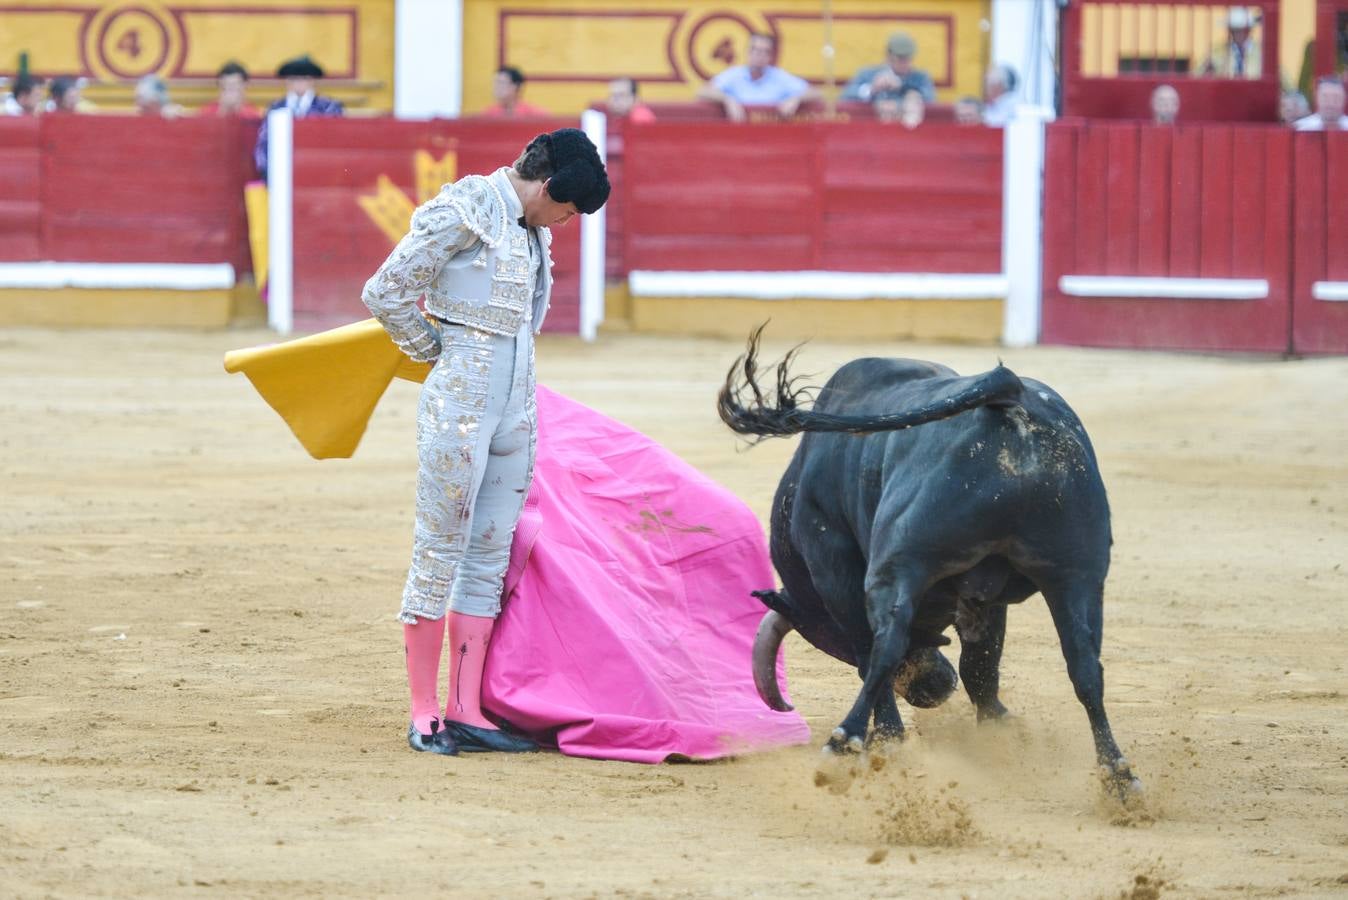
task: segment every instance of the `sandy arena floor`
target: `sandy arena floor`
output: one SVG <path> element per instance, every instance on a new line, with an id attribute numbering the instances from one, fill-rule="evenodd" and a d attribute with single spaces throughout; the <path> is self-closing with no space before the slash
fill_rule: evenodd
<path id="1" fill-rule="evenodd" d="M 393 617 L 410 544 L 415 386 L 399 382 L 382 405 L 355 460 L 312 462 L 242 377 L 222 373 L 222 351 L 268 340 L 266 333 L 62 332 L 0 331 L 0 896 L 127 896 L 892 897 L 1120 897 L 1333 896 L 1348 893 L 1348 360 L 1281 361 L 1048 349 L 1000 352 L 1015 370 L 1051 382 L 1073 403 L 1094 438 L 1114 507 L 1116 546 L 1107 597 L 1104 663 L 1113 729 L 1148 790 L 1145 811 L 1124 813 L 1098 800 L 1087 723 L 1068 682 L 1048 616 L 1039 597 L 1012 610 L 1002 683 L 1017 724 L 977 729 L 963 691 L 937 711 L 905 713 L 914 734 L 882 771 L 862 775 L 844 794 L 813 786 L 820 745 L 855 696 L 856 676 L 792 636 L 787 646 L 792 693 L 815 732 L 812 746 L 716 764 L 645 766 L 544 756 L 442 759 L 409 752 L 399 627 Z M 763 517 L 792 443 L 776 442 L 745 453 L 714 416 L 713 393 L 738 344 L 612 335 L 591 348 L 565 338 L 541 342 L 541 380 L 652 435 L 741 495 Z M 848 358 L 876 353 L 937 359 L 969 373 L 996 363 L 995 348 L 819 344 L 805 350 L 801 370 L 826 374 Z"/>

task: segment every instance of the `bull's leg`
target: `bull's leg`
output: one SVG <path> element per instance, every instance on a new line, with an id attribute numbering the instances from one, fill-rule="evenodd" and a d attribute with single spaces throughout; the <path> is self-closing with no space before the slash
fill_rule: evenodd
<path id="1" fill-rule="evenodd" d="M 871 587 L 867 588 L 867 612 L 875 635 L 861 690 L 856 701 L 844 720 L 832 733 L 828 745 L 834 752 L 859 751 L 865 746 L 866 731 L 871 717 L 882 697 L 887 697 L 887 706 L 881 716 L 890 734 L 901 734 L 902 722 L 893 698 L 893 681 L 908 649 L 909 633 L 916 603 L 923 585 L 914 579 L 901 580 L 899 590 Z"/>
<path id="2" fill-rule="evenodd" d="M 901 740 L 904 735 L 904 727 L 897 703 L 895 693 L 891 685 L 890 689 L 881 691 L 878 696 L 873 713 L 874 728 L 873 739 L 880 740 Z"/>
<path id="3" fill-rule="evenodd" d="M 1057 631 L 1068 672 L 1077 696 L 1088 716 L 1099 762 L 1108 788 L 1123 797 L 1141 788 L 1112 736 L 1103 703 L 1104 685 L 1103 670 L 1099 660 L 1102 641 L 1103 615 L 1103 584 L 1099 580 L 1085 583 L 1072 583 L 1044 589 L 1044 593 Z"/>
<path id="4" fill-rule="evenodd" d="M 1007 610 L 1006 606 L 999 603 L 987 607 L 977 629 L 966 628 L 957 618 L 956 629 L 961 641 L 959 661 L 959 673 L 968 694 L 975 707 L 978 721 L 1001 718 L 1009 712 L 999 699 L 1000 663 L 1004 644 Z"/>

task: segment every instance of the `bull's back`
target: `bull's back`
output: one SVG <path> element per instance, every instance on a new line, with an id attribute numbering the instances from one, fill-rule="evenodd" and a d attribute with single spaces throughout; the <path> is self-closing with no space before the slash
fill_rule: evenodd
<path id="1" fill-rule="evenodd" d="M 864 546 L 882 506 L 945 519 L 954 507 L 961 511 L 960 518 L 979 523 L 977 540 L 1075 529 L 1092 544 L 1109 543 L 1109 511 L 1093 450 L 1078 417 L 1058 394 L 1039 382 L 1025 378 L 1025 393 L 1015 405 L 981 408 L 908 429 L 859 435 L 816 433 L 804 435 L 794 463 L 797 501 L 813 512 L 812 518 L 834 517 L 833 525 L 850 529 Z M 836 414 L 887 414 L 930 399 L 933 393 L 954 392 L 967 380 L 942 365 L 913 360 L 862 359 L 846 365 L 822 388 L 815 407 Z"/>

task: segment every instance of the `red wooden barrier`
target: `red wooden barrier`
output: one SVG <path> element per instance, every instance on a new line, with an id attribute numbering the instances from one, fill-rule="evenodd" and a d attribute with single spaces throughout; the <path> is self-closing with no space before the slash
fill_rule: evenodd
<path id="1" fill-rule="evenodd" d="M 453 153 L 453 175 L 487 174 L 514 161 L 527 143 L 539 133 L 562 127 L 575 127 L 575 121 L 436 120 L 423 122 L 391 120 L 312 118 L 295 122 L 294 200 L 294 306 L 296 322 L 306 327 L 338 321 L 350 321 L 369 315 L 360 298 L 362 287 L 394 247 L 394 241 L 359 203 L 360 197 L 377 198 L 382 175 L 403 197 L 383 197 L 395 208 L 416 206 L 419 196 L 415 158 L 419 150 L 438 163 Z M 554 288 L 545 331 L 575 333 L 579 327 L 579 221 L 553 230 Z M 408 226 L 406 215 L 391 224 L 401 236 Z M 438 192 L 442 178 L 422 189 Z"/>
<path id="2" fill-rule="evenodd" d="M 1299 133 L 1294 136 L 1294 206 L 1295 244 L 1293 307 L 1293 345 L 1299 353 L 1348 353 L 1348 302 L 1316 299 L 1312 293 L 1315 282 L 1336 282 L 1348 285 L 1348 204 L 1343 199 L 1348 196 L 1348 133 Z"/>
<path id="3" fill-rule="evenodd" d="M 978 273 L 1000 272 L 1002 132 L 935 124 L 912 130 L 874 123 L 751 124 L 658 122 L 626 130 L 623 193 L 625 231 L 624 264 L 631 270 L 807 270 Z"/>
<path id="4" fill-rule="evenodd" d="M 174 263 L 232 263 L 238 272 L 250 270 L 242 190 L 249 170 L 242 149 L 251 139 L 249 122 L 208 118 L 169 120 L 112 116 L 50 116 L 39 119 L 42 155 L 40 258 L 59 261 Z"/>
<path id="5" fill-rule="evenodd" d="M 28 262 L 41 260 L 39 233 L 41 189 L 40 141 L 39 120 L 31 118 L 0 117 L 0 262 Z"/>
<path id="6" fill-rule="evenodd" d="M 1262 126 L 1183 126 L 1171 129 L 1137 124 L 1061 122 L 1048 126 L 1045 186 L 1044 293 L 1042 337 L 1045 342 L 1093 346 L 1186 349 L 1285 351 L 1291 347 L 1290 318 L 1291 254 L 1291 132 Z M 1265 299 L 1139 299 L 1068 296 L 1059 287 L 1065 275 L 1266 279 L 1270 287 Z"/>

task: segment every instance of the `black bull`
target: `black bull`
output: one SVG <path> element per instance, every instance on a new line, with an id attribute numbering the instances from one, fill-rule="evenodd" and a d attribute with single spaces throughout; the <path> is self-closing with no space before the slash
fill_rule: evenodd
<path id="1" fill-rule="evenodd" d="M 1111 787 L 1125 792 L 1138 786 L 1111 733 L 1103 703 L 1101 651 L 1103 590 L 1112 543 L 1107 498 L 1090 441 L 1076 415 L 1056 391 L 1001 366 L 983 375 L 962 377 L 945 367 L 922 361 L 868 358 L 845 364 L 819 391 L 809 410 L 798 405 L 808 392 L 795 390 L 787 358 L 778 366 L 774 398 L 766 398 L 757 378 L 758 332 L 732 368 L 717 403 L 722 420 L 738 433 L 762 437 L 805 433 L 776 491 L 771 518 L 771 555 L 784 588 L 757 592 L 768 608 L 754 651 L 755 680 L 766 703 L 787 710 L 773 671 L 780 639 L 793 627 L 820 650 L 857 667 L 863 681 L 861 693 L 827 745 L 836 753 L 863 749 L 871 714 L 879 737 L 899 737 L 903 730 L 894 690 L 918 706 L 936 706 L 954 691 L 956 675 L 936 647 L 950 643 L 941 633 L 953 624 L 960 639 L 959 673 L 981 721 L 1007 714 L 997 695 L 1007 606 L 1042 592 L 1052 616 L 1072 683 L 1089 719 L 1099 762 Z"/>

